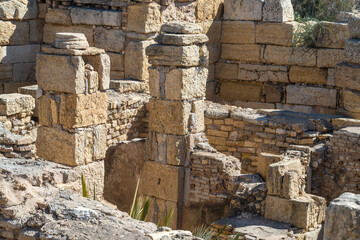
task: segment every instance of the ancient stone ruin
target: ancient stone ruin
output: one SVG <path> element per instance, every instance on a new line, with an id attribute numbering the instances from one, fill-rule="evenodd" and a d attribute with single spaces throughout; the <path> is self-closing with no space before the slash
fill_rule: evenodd
<path id="1" fill-rule="evenodd" d="M 209 239 L 195 231 L 202 225 L 214 239 L 290 239 L 305 240 L 360 239 L 360 17 L 357 13 L 343 12 L 337 21 L 297 22 L 291 0 L 12 0 L 0 1 L 0 187 L 0 239 L 40 240 L 55 239 L 181 239 L 192 240 Z M 141 199 L 150 200 L 141 222 L 128 215 Z M 310 27 L 314 42 L 309 46 L 298 42 L 299 35 L 304 34 L 304 26 Z"/>

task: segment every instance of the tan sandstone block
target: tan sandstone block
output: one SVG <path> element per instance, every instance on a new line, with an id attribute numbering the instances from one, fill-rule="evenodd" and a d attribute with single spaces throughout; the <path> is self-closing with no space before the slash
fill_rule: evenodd
<path id="1" fill-rule="evenodd" d="M 263 21 L 270 22 L 282 22 L 293 21 L 294 19 L 294 12 L 291 0 L 268 0 L 264 2 L 263 13 Z"/>
<path id="2" fill-rule="evenodd" d="M 222 29 L 221 42 L 224 43 L 231 43 L 248 44 L 255 43 L 255 24 L 254 22 L 240 21 L 224 21 L 222 25 Z"/>
<path id="3" fill-rule="evenodd" d="M 186 140 L 184 136 L 182 136 L 168 135 L 167 140 L 167 159 L 166 163 L 170 165 L 181 166 L 185 165 L 187 157 L 187 150 L 186 152 L 187 147 Z"/>
<path id="4" fill-rule="evenodd" d="M 216 18 L 221 14 L 223 5 L 223 0 L 199 0 L 197 3 L 197 20 L 201 22 L 205 20 L 212 20 Z"/>
<path id="5" fill-rule="evenodd" d="M 11 94 L 1 94 L 0 97 L 0 115 L 6 116 L 13 115 L 18 113 L 22 113 L 31 112 L 35 107 L 35 100 L 32 96 L 15 93 Z"/>
<path id="6" fill-rule="evenodd" d="M 335 67 L 335 65 L 344 61 L 345 59 L 345 51 L 342 49 L 318 49 L 317 58 L 317 66 L 320 67 Z"/>
<path id="7" fill-rule="evenodd" d="M 83 58 L 86 63 L 86 64 L 90 64 L 98 74 L 99 80 L 100 90 L 105 90 L 109 89 L 110 79 L 110 56 L 106 54 L 99 54 L 101 55 L 83 56 Z"/>
<path id="8" fill-rule="evenodd" d="M 45 24 L 44 28 L 43 39 L 44 43 L 48 44 L 52 44 L 55 39 L 55 37 L 56 33 L 61 32 L 79 33 L 83 33 L 87 39 L 88 42 L 90 46 L 94 46 L 93 34 L 93 30 L 92 27 L 78 26 L 69 26 L 50 24 Z"/>
<path id="9" fill-rule="evenodd" d="M 15 22 L 9 21 L 1 21 L 0 19 L 0 45 L 12 45 L 29 44 L 30 37 L 29 32 L 29 24 L 28 22 L 24 22 L 16 21 Z"/>
<path id="10" fill-rule="evenodd" d="M 299 174 L 295 172 L 289 171 L 287 172 L 285 172 L 283 179 L 283 184 L 282 192 L 281 196 L 287 199 L 294 199 L 298 198 L 301 191 L 301 178 Z"/>
<path id="11" fill-rule="evenodd" d="M 196 23 L 203 28 L 203 31 L 201 33 L 205 34 L 208 36 L 209 40 L 208 44 L 216 44 L 220 41 L 222 29 L 222 21 L 203 21 L 205 22 Z"/>
<path id="12" fill-rule="evenodd" d="M 192 114 L 191 112 L 189 123 L 190 121 L 190 128 L 192 133 L 200 133 L 204 131 L 205 131 L 205 126 L 204 122 L 205 122 L 204 116 L 205 108 L 204 100 L 200 100 L 198 101 L 194 101 L 192 104 Z"/>
<path id="13" fill-rule="evenodd" d="M 215 76 L 217 79 L 221 79 L 236 80 L 238 75 L 238 65 L 236 64 L 224 63 L 218 62 L 220 63 L 216 63 L 216 67 Z"/>
<path id="14" fill-rule="evenodd" d="M 258 161 L 257 172 L 260 173 L 265 180 L 267 179 L 268 169 L 270 164 L 276 163 L 281 161 L 282 160 L 281 155 L 276 155 L 268 153 L 261 153 L 259 159 L 258 157 Z"/>
<path id="15" fill-rule="evenodd" d="M 160 5 L 156 3 L 152 3 L 150 4 L 140 4 L 130 5 L 128 8 L 128 21 L 127 30 L 142 33 L 148 33 L 160 31 L 161 19 Z"/>
<path id="16" fill-rule="evenodd" d="M 260 62 L 263 50 L 263 48 L 261 45 L 251 44 L 238 45 L 232 44 L 222 44 L 222 52 L 221 56 L 223 59 L 232 60 L 237 60 L 249 62 Z"/>
<path id="17" fill-rule="evenodd" d="M 49 8 L 48 8 L 47 10 L 46 17 L 45 19 L 46 23 L 51 23 L 65 25 L 71 25 L 72 23 L 70 12 L 70 9 Z"/>
<path id="18" fill-rule="evenodd" d="M 360 93 L 356 91 L 353 91 L 345 89 L 343 93 L 344 101 L 344 108 L 348 111 L 353 112 L 360 113 Z"/>
<path id="19" fill-rule="evenodd" d="M 325 107 L 336 108 L 337 104 L 337 93 L 336 89 L 330 89 L 318 87 L 297 86 L 293 85 L 288 85 L 286 88 L 287 94 L 287 98 L 286 102 L 289 104 L 310 105 L 311 106 L 321 106 Z"/>
<path id="20" fill-rule="evenodd" d="M 299 24 L 296 22 L 286 22 L 282 23 L 260 23 L 256 25 L 256 43 L 265 44 L 279 45 L 284 46 L 292 46 L 293 42 L 293 34 Z"/>
<path id="21" fill-rule="evenodd" d="M 265 49 L 264 58 L 264 62 L 269 63 L 281 65 L 292 65 L 307 66 L 311 67 L 312 66 L 316 66 L 316 54 L 316 50 L 312 50 L 308 51 L 306 49 L 298 47 L 296 48 L 280 46 L 268 45 Z"/>
<path id="22" fill-rule="evenodd" d="M 263 1 L 261 0 L 228 0 L 224 1 L 224 19 L 227 20 L 258 20 L 256 21 L 262 20 L 263 8 Z"/>
<path id="23" fill-rule="evenodd" d="M 229 100 L 253 101 L 257 102 L 261 100 L 262 91 L 262 87 L 261 85 L 253 84 L 237 83 L 229 82 L 222 82 L 220 88 L 220 97 Z"/>
<path id="24" fill-rule="evenodd" d="M 85 63 L 81 56 L 66 56 L 56 55 L 42 54 L 38 54 L 36 62 L 37 62 L 36 69 L 36 77 L 39 87 L 46 91 L 54 91 L 78 94 L 85 93 L 86 88 L 85 83 Z"/>
<path id="25" fill-rule="evenodd" d="M 292 66 L 290 69 L 289 75 L 290 79 L 290 82 L 299 83 L 304 83 L 322 85 L 326 85 L 327 83 L 328 72 L 327 69 L 313 68 L 306 67 Z"/>
<path id="26" fill-rule="evenodd" d="M 348 27 L 346 23 L 342 23 L 328 22 L 323 21 L 315 25 L 314 29 L 315 35 L 316 33 L 318 37 L 316 43 L 316 47 L 321 48 L 344 48 L 346 40 L 350 39 L 350 33 Z"/>
<path id="27" fill-rule="evenodd" d="M 37 147 L 37 153 L 40 158 L 62 164 L 73 166 L 83 165 L 104 158 L 107 147 L 106 144 L 106 129 L 105 125 L 99 125 L 93 127 L 81 129 L 75 133 L 71 133 L 55 128 L 41 127 L 38 129 L 36 145 Z"/>
<path id="28" fill-rule="evenodd" d="M 183 167 L 165 165 L 151 161 L 146 161 L 141 171 L 140 176 L 141 181 L 140 186 L 140 192 L 145 195 L 157 197 L 162 199 L 169 200 L 175 202 L 182 202 L 183 194 L 183 183 L 185 175 L 185 172 Z"/>
<path id="29" fill-rule="evenodd" d="M 60 102 L 60 123 L 65 129 L 69 129 L 101 124 L 106 122 L 107 118 L 107 101 L 106 93 L 96 92 L 98 93 L 88 94 L 87 95 L 81 94 L 76 95 L 74 94 L 62 94 Z"/>
<path id="30" fill-rule="evenodd" d="M 238 76 L 237 78 L 238 80 L 247 81 L 270 82 L 277 82 L 288 83 L 289 81 L 288 72 L 288 68 L 284 66 L 261 65 L 253 64 L 239 64 L 238 72 Z"/>
<path id="31" fill-rule="evenodd" d="M 180 135 L 184 135 L 188 133 L 188 128 L 189 118 L 191 111 L 191 104 L 187 102 L 174 102 L 170 101 L 158 100 L 151 99 L 149 103 L 150 117 L 149 128 L 155 132 L 171 134 Z"/>
<path id="32" fill-rule="evenodd" d="M 336 86 L 350 89 L 360 91 L 360 67 L 356 65 L 344 64 L 340 64 L 335 67 L 335 84 Z"/>
<path id="33" fill-rule="evenodd" d="M 149 65 L 148 60 L 145 49 L 150 45 L 156 43 L 153 41 L 141 41 L 139 42 L 135 41 L 131 41 L 128 45 L 125 50 L 124 64 L 125 68 L 125 78 L 133 79 L 142 80 L 144 81 L 149 80 L 149 74 L 148 69 Z"/>
<path id="34" fill-rule="evenodd" d="M 200 64 L 200 47 L 195 45 L 191 46 L 179 46 L 157 45 L 151 45 L 146 49 L 146 53 L 149 58 L 149 63 L 154 65 L 177 66 L 186 66 L 184 67 L 199 66 Z"/>
<path id="35" fill-rule="evenodd" d="M 59 102 L 60 98 L 53 95 L 47 94 L 45 94 L 39 98 L 39 117 L 38 115 L 40 125 L 44 126 L 48 126 L 50 127 L 54 124 L 58 124 L 59 122 Z"/>
<path id="36" fill-rule="evenodd" d="M 168 228 L 169 227 L 173 229 L 179 229 L 177 221 L 178 219 L 178 215 L 182 214 L 181 211 L 182 208 L 178 208 L 178 203 L 173 201 L 165 200 L 159 198 L 153 197 L 151 197 L 151 203 L 147 219 L 147 221 L 150 221 L 156 224 L 158 223 L 160 219 L 164 220 L 164 216 L 166 216 L 172 212 L 173 212 L 172 217 L 170 220 Z"/>
<path id="37" fill-rule="evenodd" d="M 358 39 L 349 39 L 346 41 L 345 50 L 345 60 L 349 63 L 355 64 L 358 65 L 360 64 L 360 40 Z"/>

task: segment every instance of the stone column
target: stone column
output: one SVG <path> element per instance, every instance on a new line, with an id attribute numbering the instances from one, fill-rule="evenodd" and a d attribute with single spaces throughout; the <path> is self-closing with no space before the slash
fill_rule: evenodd
<path id="1" fill-rule="evenodd" d="M 38 157 L 54 162 L 71 166 L 87 166 L 105 158 L 106 142 L 107 98 L 104 90 L 108 89 L 110 77 L 110 59 L 103 49 L 90 48 L 84 34 L 64 33 L 57 33 L 53 46 L 44 46 L 41 53 L 37 57 L 36 74 L 38 85 L 43 94 L 39 99 L 39 122 L 41 126 L 38 130 L 37 140 L 36 144 Z M 94 176 L 98 169 L 93 169 L 90 174 Z M 86 171 L 83 167 L 79 167 L 80 171 Z"/>
<path id="2" fill-rule="evenodd" d="M 150 116 L 149 123 L 149 136 L 147 140 L 147 159 L 141 173 L 141 194 L 153 197 L 154 209 L 151 213 L 152 217 L 151 221 L 157 221 L 164 211 L 174 210 L 173 222 L 170 226 L 181 228 L 181 213 L 184 200 L 184 185 L 186 168 L 189 164 L 190 152 L 193 146 L 195 137 L 204 131 L 204 107 L 205 91 L 208 72 L 207 68 L 208 60 L 208 54 L 205 44 L 208 40 L 207 36 L 200 33 L 202 28 L 196 24 L 172 22 L 162 26 L 159 44 L 149 46 L 146 50 L 151 66 L 149 70 L 150 78 L 149 82 L 151 98 L 149 105 Z"/>

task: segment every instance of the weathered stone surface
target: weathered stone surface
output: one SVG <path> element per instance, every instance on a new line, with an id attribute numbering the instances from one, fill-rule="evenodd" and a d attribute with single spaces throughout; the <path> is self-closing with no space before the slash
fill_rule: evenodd
<path id="1" fill-rule="evenodd" d="M 127 46 L 125 50 L 125 78 L 130 79 L 135 79 L 145 81 L 149 80 L 149 74 L 148 70 L 149 64 L 148 58 L 146 54 L 146 48 L 150 45 L 156 43 L 153 41 L 131 41 Z"/>
<path id="2" fill-rule="evenodd" d="M 344 107 L 347 111 L 360 113 L 360 93 L 356 91 L 353 91 L 345 89 L 343 93 L 344 101 Z"/>
<path id="3" fill-rule="evenodd" d="M 91 65 L 98 74 L 99 78 L 99 84 L 100 90 L 105 90 L 109 89 L 110 79 L 110 65 L 111 67 L 110 59 L 109 55 L 105 54 L 99 54 L 101 55 L 85 56 L 83 58 L 86 63 Z"/>
<path id="4" fill-rule="evenodd" d="M 36 60 L 37 53 L 41 52 L 40 51 L 40 45 L 24 45 L 20 46 L 6 46 L 1 48 L 0 51 L 1 51 L 0 56 L 1 63 L 7 64 L 8 63 L 24 63 L 35 62 Z"/>
<path id="5" fill-rule="evenodd" d="M 140 4 L 130 5 L 128 8 L 128 21 L 127 30 L 142 33 L 148 33 L 155 32 L 159 31 L 161 22 L 161 18 L 160 5 L 156 3 L 152 3 L 148 4 Z"/>
<path id="6" fill-rule="evenodd" d="M 256 25 L 256 43 L 267 44 L 286 46 L 292 46 L 293 42 L 293 34 L 299 24 L 296 22 L 285 22 L 283 23 L 260 23 Z"/>
<path id="7" fill-rule="evenodd" d="M 237 64 L 233 64 L 223 63 L 220 62 L 216 64 L 216 68 L 215 77 L 218 79 L 225 79 L 234 80 L 238 78 L 238 66 Z"/>
<path id="8" fill-rule="evenodd" d="M 248 44 L 255 43 L 255 24 L 254 22 L 246 21 L 225 21 L 222 23 L 222 27 L 221 42 L 224 43 L 231 43 Z"/>
<path id="9" fill-rule="evenodd" d="M 179 183 L 182 183 L 185 177 L 185 169 L 182 167 L 165 165 L 151 161 L 146 161 L 141 171 L 140 175 L 141 179 L 140 188 L 140 193 L 143 194 L 160 198 L 165 200 L 169 200 L 175 202 L 182 202 L 183 196 L 183 186 L 179 185 Z"/>
<path id="10" fill-rule="evenodd" d="M 336 108 L 337 104 L 336 105 L 337 99 L 337 91 L 334 89 L 330 89 L 318 87 L 306 87 L 300 86 L 290 85 L 286 87 L 287 94 L 287 98 L 286 102 L 290 104 L 310 105 L 313 106 L 322 106 L 327 107 Z"/>
<path id="11" fill-rule="evenodd" d="M 294 12 L 291 0 L 268 0 L 267 2 L 266 0 L 263 9 L 263 21 L 268 22 L 282 22 L 293 21 L 294 19 Z"/>
<path id="12" fill-rule="evenodd" d="M 168 34 L 166 33 L 161 35 L 161 43 L 167 45 L 181 45 L 179 46 L 187 45 L 198 44 L 208 42 L 209 39 L 208 38 L 205 34 Z"/>
<path id="13" fill-rule="evenodd" d="M 281 155 L 276 155 L 268 153 L 261 153 L 258 161 L 257 172 L 260 173 L 262 177 L 266 180 L 267 178 L 269 165 L 279 162 L 282 160 Z"/>
<path id="14" fill-rule="evenodd" d="M 232 60 L 237 60 L 249 62 L 255 62 L 257 63 L 261 61 L 262 51 L 263 53 L 263 48 L 261 45 L 251 44 L 238 45 L 230 44 L 222 44 L 222 52 L 221 56 L 223 59 Z"/>
<path id="15" fill-rule="evenodd" d="M 13 74 L 12 78 L 14 82 L 36 82 L 35 73 L 35 68 L 36 64 L 34 63 L 17 63 L 13 65 Z"/>
<path id="16" fill-rule="evenodd" d="M 109 29 L 99 26 L 97 28 L 96 26 L 94 41 L 95 39 L 95 46 L 99 48 L 104 49 L 107 51 L 117 52 L 121 52 L 124 50 L 125 36 L 124 32 L 121 30 L 113 29 Z"/>
<path id="17" fill-rule="evenodd" d="M 313 50 L 307 51 L 306 49 L 298 47 L 296 48 L 279 46 L 269 45 L 265 47 L 264 60 L 267 63 L 271 63 L 279 65 L 292 65 L 307 66 L 311 67 L 312 66 L 316 66 L 316 54 L 315 50 Z"/>
<path id="18" fill-rule="evenodd" d="M 206 20 L 211 20 L 219 18 L 219 17 L 222 13 L 223 7 L 223 1 L 221 0 L 210 0 L 210 3 L 209 0 L 199 0 L 197 3 L 197 18 L 200 22 Z"/>
<path id="19" fill-rule="evenodd" d="M 89 44 L 84 34 L 80 33 L 56 33 L 54 43 L 53 41 L 53 45 L 55 48 L 66 49 L 85 49 L 89 47 Z"/>
<path id="20" fill-rule="evenodd" d="M 111 80 L 110 83 L 110 88 L 115 90 L 120 93 L 135 92 L 145 92 L 147 87 L 145 82 L 142 81 L 125 79 L 126 80 Z"/>
<path id="21" fill-rule="evenodd" d="M 182 21 L 175 21 L 167 23 L 166 23 L 161 26 L 161 32 L 167 33 L 178 34 L 197 34 L 202 33 L 203 30 L 201 26 L 197 24 L 193 23 L 190 23 Z"/>
<path id="22" fill-rule="evenodd" d="M 86 88 L 85 83 L 85 63 L 81 57 L 77 56 L 66 56 L 43 54 L 38 54 L 37 61 L 36 72 L 36 76 L 38 83 L 39 87 L 46 91 L 54 91 L 70 93 L 74 93 L 78 94 L 85 93 Z"/>
<path id="23" fill-rule="evenodd" d="M 262 87 L 261 85 L 253 84 L 237 83 L 229 82 L 225 82 L 220 84 L 220 96 L 228 100 L 254 101 L 256 102 L 260 101 L 262 93 Z"/>
<path id="24" fill-rule="evenodd" d="M 283 66 L 260 65 L 253 64 L 239 64 L 238 72 L 238 76 L 237 79 L 239 80 L 248 81 L 269 82 L 280 82 L 287 83 L 289 82 L 288 71 L 287 67 Z"/>
<path id="25" fill-rule="evenodd" d="M 15 45 L 28 44 L 30 35 L 29 34 L 29 23 L 27 22 L 13 21 L 0 21 L 0 45 Z"/>
<path id="26" fill-rule="evenodd" d="M 41 52 L 43 53 L 59 55 L 78 56 L 92 56 L 96 55 L 105 54 L 105 50 L 93 47 L 90 47 L 85 49 L 79 50 L 81 49 L 61 49 L 52 47 L 49 45 L 42 45 L 41 48 Z"/>
<path id="27" fill-rule="evenodd" d="M 14 93 L 15 94 L 4 94 L 0 95 L 0 114 L 3 115 L 7 116 L 12 115 L 19 113 L 23 113 L 30 112 L 35 108 L 35 100 L 32 96 Z"/>
<path id="28" fill-rule="evenodd" d="M 350 18 L 348 22 L 348 26 L 350 34 L 350 38 L 360 39 L 360 18 L 358 17 L 352 17 L 354 18 Z"/>
<path id="29" fill-rule="evenodd" d="M 154 65 L 177 66 L 183 66 L 187 67 L 196 66 L 200 65 L 200 50 L 199 46 L 178 46 L 156 45 L 152 45 L 146 48 L 146 53 L 149 57 L 149 62 Z"/>
<path id="30" fill-rule="evenodd" d="M 122 13 L 119 11 L 101 10 L 84 8 L 74 7 L 76 8 L 71 8 L 71 15 L 72 23 L 75 24 L 96 25 L 109 26 L 120 27 L 121 23 Z"/>
<path id="31" fill-rule="evenodd" d="M 326 85 L 327 83 L 328 72 L 327 69 L 313 68 L 306 67 L 292 66 L 290 69 L 289 76 L 290 82 L 297 83 L 304 83 L 320 85 Z"/>
<path id="32" fill-rule="evenodd" d="M 71 166 L 75 166 L 87 164 L 104 158 L 107 147 L 106 146 L 106 127 L 103 125 L 99 125 L 93 127 L 80 129 L 74 133 L 70 133 L 56 128 L 40 127 L 38 131 L 37 139 L 36 143 L 38 156 L 41 158 L 58 163 Z"/>
<path id="33" fill-rule="evenodd" d="M 45 19 L 46 23 L 51 23 L 65 25 L 71 25 L 72 23 L 70 12 L 70 10 L 68 9 L 50 8 L 47 9 L 46 17 Z"/>
<path id="34" fill-rule="evenodd" d="M 52 24 L 48 23 L 44 25 L 44 29 L 43 38 L 44 43 L 48 44 L 52 44 L 55 39 L 56 33 L 61 32 L 82 33 L 83 33 L 88 41 L 90 46 L 94 46 L 93 35 L 93 31 L 92 27 L 88 26 L 71 26 Z"/>
<path id="35" fill-rule="evenodd" d="M 344 193 L 339 197 L 333 200 L 330 204 L 326 211 L 326 214 L 324 230 L 324 240 L 337 239 L 356 239 L 360 238 L 360 228 L 359 230 L 360 223 L 360 219 L 355 216 L 359 216 L 360 212 L 360 196 L 352 193 Z"/>
<path id="36" fill-rule="evenodd" d="M 324 221 L 325 215 L 326 202 L 323 198 L 312 195 L 307 195 L 304 197 L 300 197 L 297 199 L 290 200 L 282 198 L 271 196 L 267 196 L 266 199 L 265 218 L 287 223 L 291 223 L 297 227 L 305 229 L 316 227 Z"/>
<path id="37" fill-rule="evenodd" d="M 350 38 L 350 35 L 347 24 L 342 23 L 326 22 L 321 22 L 314 26 L 314 31 L 317 37 L 316 46 L 320 48 L 344 48 L 346 40 Z"/>
<path id="38" fill-rule="evenodd" d="M 111 71 L 122 71 L 122 73 L 125 69 L 124 54 L 122 53 L 113 53 L 109 52 L 107 53 L 110 57 L 110 62 L 111 66 L 110 67 Z"/>
<path id="39" fill-rule="evenodd" d="M 360 65 L 360 40 L 358 39 L 349 39 L 346 41 L 345 48 L 345 59 L 347 62 Z"/>
<path id="40" fill-rule="evenodd" d="M 85 95 L 83 94 L 61 94 L 59 119 L 60 123 L 65 129 L 69 129 L 101 124 L 106 122 L 107 118 L 107 111 L 106 94 L 99 92 Z"/>
<path id="41" fill-rule="evenodd" d="M 34 19 L 37 18 L 38 10 L 37 5 L 37 1 L 35 0 L 12 0 L 10 1 L 4 1 L 0 2 L 0 19 L 9 20 L 15 19 L 18 20 Z"/>
<path id="42" fill-rule="evenodd" d="M 264 89 L 265 99 L 267 103 L 277 103 L 282 101 L 283 93 L 283 88 L 280 86 L 272 84 L 265 84 Z"/>
<path id="43" fill-rule="evenodd" d="M 186 102 L 175 102 L 159 100 L 153 100 L 153 99 L 149 101 L 150 115 L 149 128 L 154 131 L 163 133 L 179 135 L 185 135 L 188 131 L 189 118 L 191 111 L 191 104 Z"/>
<path id="44" fill-rule="evenodd" d="M 360 91 L 360 84 L 359 86 L 360 80 L 360 67 L 355 65 L 344 64 L 340 64 L 335 67 L 335 84 L 336 86 L 355 90 Z"/>
<path id="45" fill-rule="evenodd" d="M 262 0 L 225 0 L 224 3 L 224 19 L 227 20 L 255 20 L 259 21 L 262 20 L 263 11 L 263 7 L 264 1 Z"/>
<path id="46" fill-rule="evenodd" d="M 318 49 L 317 56 L 317 66 L 322 68 L 323 67 L 335 67 L 335 65 L 344 61 L 345 59 L 345 51 L 342 49 Z"/>
<path id="47" fill-rule="evenodd" d="M 29 21 L 30 33 L 30 42 L 32 43 L 41 44 L 43 39 L 43 35 L 44 21 L 43 19 L 34 19 L 36 20 L 31 20 Z"/>

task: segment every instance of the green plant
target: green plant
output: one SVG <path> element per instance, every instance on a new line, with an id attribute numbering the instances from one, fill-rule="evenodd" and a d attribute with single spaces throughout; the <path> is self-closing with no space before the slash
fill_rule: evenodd
<path id="1" fill-rule="evenodd" d="M 81 173 L 81 177 L 82 191 L 82 196 L 86 198 L 90 197 L 88 195 L 87 186 L 86 188 L 86 183 L 83 173 Z"/>
<path id="2" fill-rule="evenodd" d="M 174 211 L 173 207 L 169 212 L 167 212 L 164 210 L 161 215 L 158 221 L 157 227 L 164 226 L 168 227 L 173 216 Z"/>
<path id="3" fill-rule="evenodd" d="M 203 224 L 195 228 L 193 232 L 193 236 L 201 238 L 205 240 L 212 240 L 212 238 L 215 233 L 215 232 L 210 229 L 210 226 L 205 226 L 207 225 Z"/>
<path id="4" fill-rule="evenodd" d="M 142 221 L 146 221 L 146 218 L 149 212 L 151 204 L 151 201 L 149 197 L 147 196 L 145 199 L 141 197 L 139 198 L 137 198 L 139 185 L 140 181 L 140 177 L 137 182 L 131 209 L 129 214 L 131 218 Z"/>
<path id="5" fill-rule="evenodd" d="M 323 23 L 315 19 L 310 19 L 312 20 L 302 22 L 298 26 L 293 35 L 293 46 L 300 46 L 304 47 L 308 50 L 313 49 L 311 48 L 316 48 L 316 43 L 329 33 L 330 29 Z"/>

